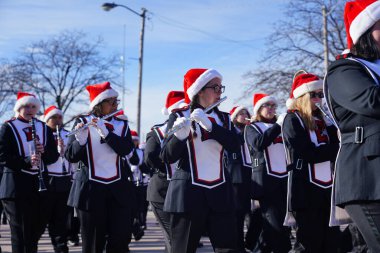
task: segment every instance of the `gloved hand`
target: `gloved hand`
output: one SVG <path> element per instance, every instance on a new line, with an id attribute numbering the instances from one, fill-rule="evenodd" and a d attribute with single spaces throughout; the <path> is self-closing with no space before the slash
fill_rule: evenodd
<path id="1" fill-rule="evenodd" d="M 276 122 L 278 125 L 282 126 L 284 119 L 287 114 L 288 113 L 283 113 L 279 115 Z"/>
<path id="2" fill-rule="evenodd" d="M 75 138 L 79 143 L 82 146 L 86 144 L 87 142 L 88 134 L 88 130 L 89 132 L 88 128 L 86 128 L 81 130 L 75 134 Z M 76 125 L 75 129 L 81 128 L 84 124 L 82 123 L 80 123 Z"/>
<path id="3" fill-rule="evenodd" d="M 203 110 L 199 108 L 197 108 L 192 112 L 190 117 L 195 121 L 204 129 L 209 132 L 212 130 L 212 123 Z"/>
<path id="4" fill-rule="evenodd" d="M 98 119 L 96 125 L 97 132 L 98 132 L 101 137 L 101 138 L 105 139 L 109 133 L 109 131 L 106 127 L 106 124 L 105 126 L 104 120 L 100 119 Z"/>
<path id="5" fill-rule="evenodd" d="M 173 134 L 180 140 L 183 140 L 187 139 L 190 133 L 191 123 L 190 121 L 183 117 L 178 117 L 180 118 L 177 118 L 173 125 L 173 128 L 179 127 L 180 129 Z"/>

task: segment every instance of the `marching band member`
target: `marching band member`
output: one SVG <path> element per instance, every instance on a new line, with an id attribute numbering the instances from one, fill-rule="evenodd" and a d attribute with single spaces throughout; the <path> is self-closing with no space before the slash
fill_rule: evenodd
<path id="1" fill-rule="evenodd" d="M 330 65 L 326 78 L 325 86 L 326 98 L 329 103 L 329 108 L 339 128 L 341 135 L 341 144 L 336 163 L 336 171 L 334 185 L 335 204 L 345 209 L 362 234 L 371 252 L 380 252 L 380 184 L 379 179 L 380 175 L 379 166 L 380 157 L 378 140 L 380 135 L 380 77 L 380 1 L 371 0 L 347 1 L 345 8 L 344 19 L 346 28 L 348 47 L 350 54 L 343 55 Z"/>
<path id="2" fill-rule="evenodd" d="M 246 145 L 244 141 L 244 129 L 249 121 L 250 115 L 246 107 L 236 106 L 230 111 L 231 122 L 233 123 L 235 132 L 239 135 L 241 142 L 241 147 L 239 151 L 235 153 L 228 152 L 228 164 L 227 169 L 231 178 L 233 193 L 234 194 L 233 201 L 234 199 L 237 227 L 238 250 L 243 253 L 245 248 L 244 239 L 244 228 L 245 216 L 250 212 L 251 204 L 250 188 L 252 172 L 250 156 Z"/>
<path id="3" fill-rule="evenodd" d="M 285 154 L 281 133 L 281 125 L 284 115 L 276 117 L 277 102 L 275 98 L 266 94 L 261 93 L 257 93 L 253 95 L 254 117 L 253 122 L 245 128 L 245 139 L 249 149 L 252 160 L 252 194 L 254 199 L 259 200 L 263 218 L 263 232 L 264 240 L 274 253 L 290 252 L 291 244 L 289 236 L 289 231 L 283 224 L 286 212 L 287 174 Z"/>
<path id="4" fill-rule="evenodd" d="M 290 103 L 286 102 L 291 107 L 284 119 L 282 129 L 287 158 L 287 168 L 289 172 L 288 201 L 288 211 L 292 212 L 298 227 L 297 234 L 298 247 L 295 247 L 295 252 L 337 252 L 339 233 L 339 227 L 329 227 L 329 221 L 331 192 L 333 168 L 338 149 L 339 143 L 337 136 L 337 130 L 328 120 L 324 120 L 322 113 L 316 106 L 324 96 L 322 89 L 322 82 L 316 75 L 305 73 L 295 77 L 292 85 Z"/>
<path id="5" fill-rule="evenodd" d="M 49 190 L 42 206 L 42 207 L 45 212 L 43 219 L 47 219 L 49 234 L 51 238 L 52 244 L 56 253 L 63 253 L 68 252 L 67 242 L 68 226 L 68 219 L 71 208 L 67 204 L 68 197 L 71 186 L 71 165 L 64 157 L 64 152 L 68 139 L 65 135 L 69 132 L 63 128 L 63 114 L 61 110 L 55 106 L 49 106 L 44 113 L 43 120 L 53 133 L 57 146 L 58 151 L 60 154 L 60 158 L 54 164 L 47 165 L 47 169 L 49 177 Z M 41 236 L 44 231 L 45 229 L 41 231 Z"/>
<path id="6" fill-rule="evenodd" d="M 232 130 L 232 125 L 228 114 L 220 111 L 216 108 L 207 114 L 202 110 L 218 101 L 225 88 L 222 84 L 222 75 L 214 69 L 191 69 L 186 73 L 184 78 L 187 95 L 191 101 L 190 105 L 174 112 L 169 116 L 168 128 L 179 127 L 180 129 L 165 140 L 161 153 L 161 159 L 169 163 L 178 162 L 177 168 L 170 182 L 163 210 L 171 213 L 171 234 L 172 252 L 179 252 L 188 253 L 195 252 L 202 233 L 206 230 L 210 238 L 213 247 L 216 252 L 236 252 L 236 227 L 232 197 L 231 185 L 226 180 L 224 170 L 223 151 L 238 152 L 240 148 L 240 139 Z M 186 118 L 192 118 L 192 122 Z"/>
<path id="7" fill-rule="evenodd" d="M 41 206 L 44 196 L 39 190 L 45 190 L 46 166 L 57 161 L 59 156 L 54 138 L 51 130 L 43 122 L 36 119 L 35 117 L 40 107 L 40 101 L 32 94 L 20 92 L 17 95 L 17 99 L 14 109 L 16 116 L 2 125 L 0 132 L 0 163 L 4 168 L 4 172 L 0 187 L 0 198 L 3 203 L 5 211 L 9 219 L 9 223 L 11 231 L 12 252 L 16 253 L 37 252 L 37 248 L 40 232 L 46 226 L 41 219 L 44 211 Z M 34 121 L 35 130 L 30 122 Z"/>
<path id="8" fill-rule="evenodd" d="M 127 239 L 131 233 L 131 189 L 126 174 L 126 169 L 121 166 L 121 158 L 125 156 L 131 156 L 134 148 L 129 128 L 127 121 L 115 117 L 101 118 L 116 111 L 118 104 L 118 93 L 111 87 L 109 82 L 86 86 L 90 96 L 90 114 L 81 116 L 75 122 L 74 129 L 81 130 L 70 138 L 65 152 L 65 156 L 69 162 L 78 163 L 79 170 L 76 175 L 70 194 L 68 204 L 77 208 L 81 224 L 82 244 L 82 252 L 87 253 L 103 252 L 104 246 L 107 252 L 126 252 L 128 245 Z M 88 122 L 92 122 L 90 126 L 86 128 L 82 126 Z"/>
<path id="9" fill-rule="evenodd" d="M 147 135 L 145 149 L 145 158 L 144 160 L 145 164 L 153 170 L 153 175 L 149 183 L 147 193 L 147 200 L 150 202 L 152 210 L 163 232 L 165 242 L 166 252 L 171 252 L 170 236 L 170 217 L 169 213 L 163 211 L 163 207 L 170 179 L 173 173 L 174 173 L 175 165 L 171 165 L 160 159 L 159 155 L 161 150 L 161 146 L 164 140 L 165 134 L 167 131 L 167 120 L 164 123 L 153 126 L 151 130 Z M 181 108 L 187 105 L 184 101 L 184 91 L 170 91 L 167 96 L 165 107 L 162 111 L 164 115 L 168 115 L 176 109 Z"/>

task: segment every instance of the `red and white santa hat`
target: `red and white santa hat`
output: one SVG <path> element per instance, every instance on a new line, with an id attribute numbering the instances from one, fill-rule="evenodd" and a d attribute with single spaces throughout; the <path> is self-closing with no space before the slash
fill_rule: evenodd
<path id="1" fill-rule="evenodd" d="M 170 91 L 167 96 L 166 101 L 165 107 L 162 108 L 162 114 L 165 115 L 169 115 L 173 109 L 181 108 L 187 105 L 185 102 L 185 93 L 182 91 Z"/>
<path id="2" fill-rule="evenodd" d="M 119 112 L 114 115 L 115 116 L 120 119 L 128 121 L 128 118 L 126 114 L 125 116 L 124 110 L 120 110 Z"/>
<path id="3" fill-rule="evenodd" d="M 42 118 L 43 121 L 46 122 L 53 116 L 55 115 L 59 115 L 63 116 L 63 112 L 57 107 L 53 105 L 53 106 L 48 107 L 44 112 L 44 114 Z"/>
<path id="4" fill-rule="evenodd" d="M 133 130 L 130 130 L 132 139 L 134 142 L 134 140 L 139 141 L 139 136 L 137 132 Z"/>
<path id="5" fill-rule="evenodd" d="M 248 109 L 246 107 L 240 106 L 236 106 L 232 108 L 230 112 L 231 121 L 233 121 L 236 117 L 238 113 L 242 110 L 246 110 L 248 113 Z"/>
<path id="6" fill-rule="evenodd" d="M 359 38 L 380 19 L 380 1 L 376 0 L 354 0 L 356 1 L 347 2 L 345 6 L 344 15 L 344 20 L 346 29 L 347 39 L 347 48 L 351 49 L 352 45 L 356 44 Z"/>
<path id="7" fill-rule="evenodd" d="M 89 92 L 90 98 L 90 109 L 92 110 L 94 106 L 95 106 L 100 103 L 104 100 L 109 98 L 116 97 L 118 96 L 118 92 L 115 90 L 111 88 L 110 82 L 105 82 L 103 83 L 91 85 L 86 86 L 86 90 Z"/>
<path id="8" fill-rule="evenodd" d="M 306 94 L 307 93 L 318 90 L 323 89 L 323 81 L 317 76 L 313 74 L 307 73 L 303 74 L 300 74 L 294 78 L 290 94 L 290 98 L 286 101 L 286 105 L 289 109 L 291 107 L 295 99 L 300 97 Z"/>
<path id="9" fill-rule="evenodd" d="M 17 95 L 17 99 L 14 107 L 14 111 L 16 114 L 17 115 L 20 108 L 28 104 L 32 104 L 36 106 L 37 107 L 37 111 L 39 111 L 41 104 L 38 98 L 34 95 L 29 93 L 23 92 L 18 92 Z"/>
<path id="10" fill-rule="evenodd" d="M 275 97 L 269 95 L 264 93 L 255 93 L 253 96 L 253 107 L 254 105 L 253 111 L 254 115 L 257 115 L 257 113 L 261 106 L 266 103 L 271 102 L 277 105 L 278 103 Z"/>
<path id="11" fill-rule="evenodd" d="M 220 78 L 218 79 L 222 80 L 222 75 L 217 71 L 213 69 L 191 69 L 185 74 L 184 79 L 184 86 L 186 89 L 187 94 L 189 98 L 189 100 L 192 100 L 197 93 L 210 81 L 215 78 Z"/>

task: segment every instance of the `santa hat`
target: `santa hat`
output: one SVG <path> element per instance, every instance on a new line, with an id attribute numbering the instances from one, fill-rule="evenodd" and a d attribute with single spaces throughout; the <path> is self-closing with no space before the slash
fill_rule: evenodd
<path id="1" fill-rule="evenodd" d="M 247 108 L 242 106 L 235 106 L 235 108 L 234 106 L 230 112 L 231 120 L 232 121 L 233 121 L 237 115 L 241 110 L 246 110 L 248 112 Z"/>
<path id="2" fill-rule="evenodd" d="M 63 112 L 60 109 L 53 105 L 53 106 L 48 107 L 45 111 L 43 117 L 43 121 L 46 122 L 53 116 L 55 115 L 59 115 L 63 116 Z"/>
<path id="3" fill-rule="evenodd" d="M 24 92 L 18 92 L 17 95 L 17 100 L 14 107 L 14 111 L 16 114 L 17 115 L 20 108 L 28 104 L 32 104 L 36 106 L 37 107 L 37 111 L 39 111 L 41 104 L 38 98 L 36 98 L 36 96 L 32 94 Z"/>
<path id="4" fill-rule="evenodd" d="M 187 104 L 184 102 L 185 94 L 183 91 L 170 91 L 167 96 L 166 101 L 165 107 L 162 108 L 162 114 L 164 115 L 168 115 L 170 114 L 172 110 L 186 106 Z"/>
<path id="5" fill-rule="evenodd" d="M 288 108 L 291 107 L 295 99 L 300 97 L 310 92 L 322 89 L 323 87 L 323 81 L 317 76 L 313 74 L 307 73 L 303 74 L 300 74 L 294 78 L 291 90 L 290 97 L 286 102 L 286 105 Z"/>
<path id="6" fill-rule="evenodd" d="M 128 118 L 126 114 L 125 116 L 124 110 L 120 110 L 119 112 L 114 115 L 115 116 L 120 119 L 128 121 Z"/>
<path id="7" fill-rule="evenodd" d="M 217 71 L 213 69 L 191 69 L 185 74 L 184 79 L 185 85 L 187 90 L 186 91 L 190 101 L 191 100 L 192 100 L 197 93 L 210 81 L 215 78 L 220 78 L 218 79 L 222 80 L 222 75 Z"/>
<path id="8" fill-rule="evenodd" d="M 92 110 L 94 106 L 95 106 L 100 103 L 104 100 L 109 98 L 116 97 L 118 96 L 118 92 L 111 88 L 110 84 L 109 82 L 105 82 L 100 84 L 88 85 L 85 89 L 89 92 L 90 98 L 90 109 Z"/>
<path id="9" fill-rule="evenodd" d="M 134 140 L 138 141 L 139 140 L 139 136 L 137 132 L 133 130 L 130 130 L 132 139 L 134 142 Z"/>
<path id="10" fill-rule="evenodd" d="M 253 104 L 254 108 L 253 109 L 254 115 L 257 115 L 258 110 L 259 110 L 262 105 L 268 102 L 272 102 L 276 104 L 277 106 L 277 101 L 274 97 L 267 95 L 269 94 L 259 93 L 255 93 L 253 96 Z"/>
<path id="11" fill-rule="evenodd" d="M 345 6 L 344 15 L 344 20 L 346 29 L 347 39 L 347 48 L 351 49 L 352 45 L 356 44 L 359 38 L 380 19 L 380 1 L 374 0 L 357 0 L 355 1 L 347 2 Z"/>

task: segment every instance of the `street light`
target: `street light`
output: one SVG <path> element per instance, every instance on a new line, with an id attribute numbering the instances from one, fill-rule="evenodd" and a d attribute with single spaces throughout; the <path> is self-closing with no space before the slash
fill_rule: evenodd
<path id="1" fill-rule="evenodd" d="M 141 98 L 142 80 L 143 58 L 143 48 L 144 40 L 145 22 L 146 14 L 147 10 L 144 8 L 140 9 L 143 11 L 139 13 L 128 7 L 124 5 L 113 3 L 104 3 L 102 6 L 103 10 L 108 11 L 116 7 L 122 7 L 141 17 L 142 19 L 142 23 L 140 37 L 140 46 L 139 67 L 139 76 L 138 91 L 137 112 L 137 132 L 140 133 L 141 113 Z"/>

